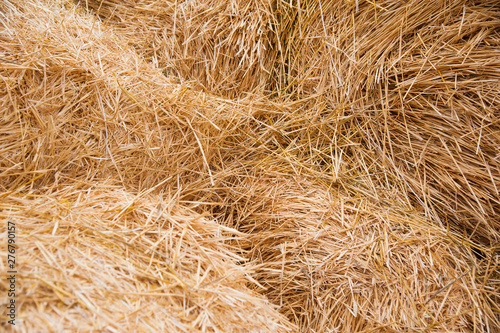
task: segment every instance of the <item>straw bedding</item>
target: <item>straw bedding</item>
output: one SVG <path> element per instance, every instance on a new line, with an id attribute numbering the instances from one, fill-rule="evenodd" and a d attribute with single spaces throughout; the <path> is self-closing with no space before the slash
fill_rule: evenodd
<path id="1" fill-rule="evenodd" d="M 500 328 L 499 220 L 500 132 L 498 125 L 500 10 L 496 2 L 434 1 L 273 2 L 259 1 L 81 1 L 11 0 L 0 3 L 0 219 L 18 224 L 18 324 L 23 331 L 310 332 L 494 332 Z M 6 305 L 7 285 L 3 268 L 0 300 Z"/>

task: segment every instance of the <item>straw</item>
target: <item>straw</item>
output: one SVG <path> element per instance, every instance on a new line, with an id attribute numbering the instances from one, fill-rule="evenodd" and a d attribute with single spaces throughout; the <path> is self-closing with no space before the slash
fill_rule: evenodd
<path id="1" fill-rule="evenodd" d="M 263 297 L 245 287 L 253 265 L 238 264 L 247 261 L 228 247 L 228 241 L 240 238 L 242 234 L 179 206 L 174 197 L 133 196 L 109 185 L 92 186 L 76 185 L 61 188 L 48 195 L 10 195 L 2 198 L 2 220 L 14 221 L 17 226 L 17 308 L 16 326 L 25 331 L 55 331 L 72 330 L 117 332 L 122 331 L 215 332 L 229 331 L 236 332 L 287 332 L 291 326 Z M 8 289 L 6 269 L 2 261 L 2 289 Z"/>
<path id="2" fill-rule="evenodd" d="M 8 0 L 0 4 L 0 212 L 1 220 L 18 223 L 18 323 L 23 331 L 38 331 L 297 332 L 495 332 L 500 326 L 499 247 L 500 211 L 499 47 L 500 9 L 495 1 L 293 1 L 86 1 Z M 5 265 L 7 252 L 2 251 L 1 303 L 8 303 Z"/>

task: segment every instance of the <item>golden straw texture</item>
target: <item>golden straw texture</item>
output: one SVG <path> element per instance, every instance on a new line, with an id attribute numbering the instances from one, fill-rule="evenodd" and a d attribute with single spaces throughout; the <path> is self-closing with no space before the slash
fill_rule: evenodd
<path id="1" fill-rule="evenodd" d="M 92 332 L 496 332 L 500 329 L 500 7 L 497 1 L 426 1 L 422 0 L 332 1 L 200 0 L 164 1 L 142 0 L 4 0 L 0 6 L 0 240 L 7 239 L 7 221 L 17 223 L 17 323 L 23 332 L 87 331 Z M 8 304 L 7 253 L 0 245 L 0 304 Z"/>

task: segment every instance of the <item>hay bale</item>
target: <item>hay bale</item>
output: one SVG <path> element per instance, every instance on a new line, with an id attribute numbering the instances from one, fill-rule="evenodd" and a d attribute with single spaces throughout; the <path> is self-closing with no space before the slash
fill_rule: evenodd
<path id="1" fill-rule="evenodd" d="M 81 6 L 96 14 L 118 34 L 137 50 L 141 57 L 151 62 L 168 76 L 174 75 L 185 80 L 192 80 L 192 85 L 226 97 L 236 97 L 251 93 L 262 92 L 270 74 L 269 70 L 273 65 L 274 59 L 272 46 L 273 36 L 273 19 L 271 2 L 266 0 L 236 1 L 227 2 L 214 0 L 160 1 L 143 0 L 137 1 L 94 0 L 80 2 Z"/>
<path id="2" fill-rule="evenodd" d="M 191 182 L 201 179 L 213 184 L 211 170 L 219 165 L 225 152 L 233 148 L 234 143 L 252 118 L 252 114 L 261 112 L 259 106 L 245 105 L 245 101 L 235 103 L 195 92 L 165 77 L 161 72 L 140 58 L 135 51 L 109 29 L 74 7 L 69 11 L 56 4 L 34 3 L 10 5 L 6 3 L 4 7 L 7 27 L 0 33 L 0 40 L 5 47 L 2 51 L 2 75 L 6 78 L 0 82 L 0 97 L 4 146 L 2 150 L 0 185 L 3 191 L 15 190 L 32 180 L 28 187 L 44 186 L 62 179 L 83 179 L 93 181 L 113 179 L 133 191 L 147 189 L 161 182 L 180 188 Z"/>
<path id="3" fill-rule="evenodd" d="M 277 11 L 278 35 L 281 47 L 274 70 L 272 86 L 282 99 L 304 99 L 325 111 L 316 114 L 339 113 L 338 117 L 329 118 L 332 129 L 324 132 L 334 139 L 313 147 L 322 152 L 328 151 L 330 145 L 342 146 L 345 137 L 355 137 L 356 144 L 365 146 L 361 150 L 374 153 L 366 164 L 373 175 L 371 182 L 385 188 L 398 185 L 405 197 L 412 197 L 412 203 L 441 225 L 448 227 L 485 246 L 497 247 L 500 239 L 500 160 L 499 93 L 500 40 L 498 33 L 500 10 L 496 1 L 431 1 L 415 0 L 406 2 L 388 0 L 384 1 L 327 2 L 311 1 L 298 6 L 280 1 Z M 329 173 L 329 166 L 322 162 L 323 155 L 315 158 L 316 174 Z M 319 135 L 309 135 L 308 129 L 296 132 L 291 136 L 301 142 L 308 138 L 318 139 Z M 307 154 L 310 146 L 304 145 L 299 154 Z M 337 120 L 351 116 L 352 120 L 341 123 Z"/>
<path id="4" fill-rule="evenodd" d="M 247 236 L 239 244 L 259 266 L 254 276 L 262 288 L 256 288 L 280 308 L 280 312 L 298 325 L 300 332 L 399 332 L 420 331 L 441 332 L 449 330 L 456 332 L 488 332 L 500 326 L 500 319 L 497 312 L 499 284 L 495 282 L 495 267 L 483 265 L 475 257 L 469 245 L 459 243 L 460 238 L 446 233 L 443 229 L 428 222 L 415 212 L 404 212 L 396 206 L 373 202 L 366 198 L 340 196 L 302 177 L 290 178 L 284 175 L 279 168 L 269 167 L 265 174 L 255 173 L 233 179 L 234 185 L 224 194 L 228 204 L 218 214 Z"/>
<path id="5" fill-rule="evenodd" d="M 293 326 L 272 307 L 265 298 L 247 288 L 248 276 L 254 269 L 252 265 L 240 264 L 246 261 L 229 247 L 228 241 L 240 238 L 242 234 L 180 206 L 175 198 L 132 195 L 107 184 L 89 186 L 81 183 L 50 190 L 51 194 L 37 195 L 15 194 L 2 196 L 0 210 L 3 226 L 9 220 L 17 223 L 17 267 L 16 294 L 17 310 L 16 327 L 24 331 L 50 332 L 71 331 L 95 331 L 118 332 L 146 331 L 181 332 L 288 332 Z M 5 304 L 8 289 L 7 273 L 2 269 L 0 285 L 2 304 Z M 7 230 L 2 229 L 2 239 L 7 239 Z M 3 250 L 1 256 L 3 261 L 7 255 Z"/>

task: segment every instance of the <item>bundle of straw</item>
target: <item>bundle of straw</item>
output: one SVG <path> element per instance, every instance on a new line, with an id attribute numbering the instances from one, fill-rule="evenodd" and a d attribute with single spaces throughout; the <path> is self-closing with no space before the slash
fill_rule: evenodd
<path id="1" fill-rule="evenodd" d="M 175 1 L 129 0 L 125 1 L 109 0 L 93 0 L 89 1 L 79 1 L 86 9 L 98 15 L 132 46 L 136 48 L 141 56 L 163 70 L 167 76 L 174 75 L 186 80 L 192 80 L 192 85 L 226 97 L 242 96 L 247 93 L 257 93 L 262 91 L 268 79 L 273 61 L 272 41 L 274 37 L 273 31 L 273 19 L 271 3 L 265 0 L 235 1 L 200 0 Z"/>
<path id="2" fill-rule="evenodd" d="M 275 94 L 286 100 L 306 100 L 315 106 L 319 120 L 329 113 L 333 115 L 329 120 L 330 128 L 325 134 L 333 139 L 315 147 L 319 152 L 329 152 L 331 145 L 341 147 L 345 137 L 357 137 L 356 142 L 372 153 L 372 160 L 366 163 L 372 175 L 371 180 L 385 188 L 397 185 L 416 207 L 420 207 L 428 216 L 443 226 L 448 227 L 485 246 L 497 247 L 500 239 L 500 128 L 499 124 L 500 38 L 498 31 L 500 12 L 497 1 L 397 1 L 388 0 L 347 2 L 317 1 L 295 3 L 279 2 L 277 11 L 279 48 L 271 86 Z M 315 140 L 320 136 L 296 130 L 294 136 L 301 142 L 307 137 Z M 327 173 L 329 165 L 315 169 L 317 173 Z M 310 152 L 310 145 L 303 145 L 302 154 Z M 321 156 L 316 159 L 318 166 L 324 165 Z M 387 179 L 387 172 L 395 177 L 392 181 Z M 283 131 L 292 126 L 282 124 Z M 337 122 L 351 117 L 349 121 Z"/>
<path id="3" fill-rule="evenodd" d="M 245 285 L 249 281 L 247 277 L 253 270 L 252 265 L 237 264 L 245 261 L 228 246 L 228 241 L 240 238 L 241 234 L 180 206 L 173 197 L 133 196 L 108 184 L 93 186 L 80 182 L 70 186 L 47 189 L 51 194 L 33 195 L 19 194 L 3 195 L 0 206 L 1 220 L 7 219 L 17 224 L 16 243 L 18 250 L 16 297 L 17 307 L 16 327 L 26 332 L 96 331 L 117 332 L 147 331 L 166 332 L 287 332 L 294 327 L 285 319 L 260 295 L 249 290 Z M 3 260 L 0 287 L 3 305 L 9 288 Z M 2 233 L 2 239 L 7 239 L 6 233 Z M 7 257 L 3 249 L 2 258 Z"/>
<path id="4" fill-rule="evenodd" d="M 274 304 L 279 305 L 282 313 L 299 326 L 299 332 L 398 332 L 419 331 L 444 332 L 451 328 L 454 332 L 486 332 L 500 325 L 497 308 L 499 285 L 495 280 L 498 272 L 494 261 L 486 265 L 476 259 L 471 248 L 461 244 L 459 238 L 430 223 L 414 212 L 406 213 L 396 206 L 384 205 L 363 197 L 349 197 L 338 195 L 301 177 L 289 178 L 274 166 L 267 166 L 265 175 L 259 172 L 232 179 L 233 184 L 227 192 L 218 194 L 226 199 L 224 208 L 213 212 L 248 236 L 237 242 L 259 266 L 254 278 L 260 283 L 255 289 L 265 294 Z"/>

